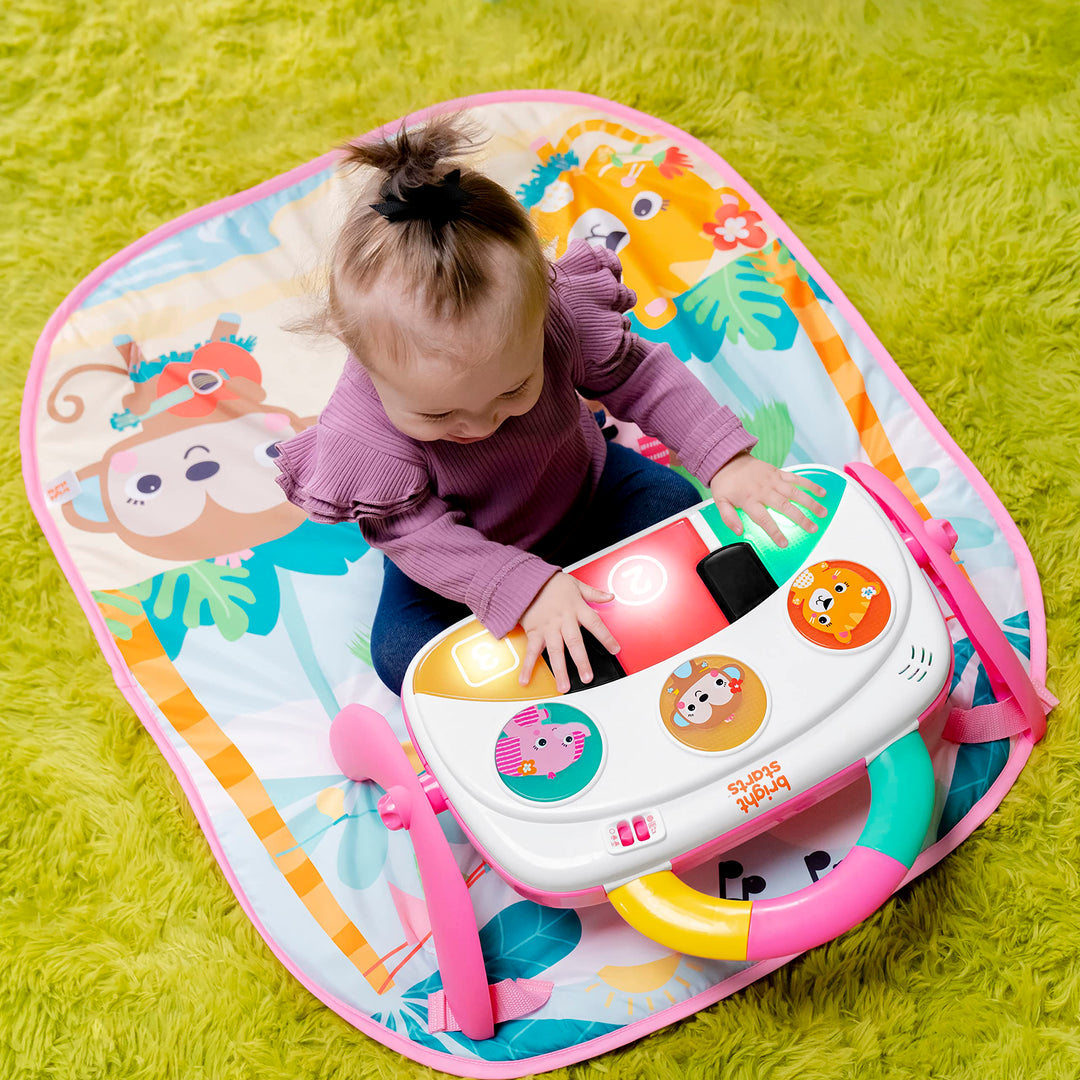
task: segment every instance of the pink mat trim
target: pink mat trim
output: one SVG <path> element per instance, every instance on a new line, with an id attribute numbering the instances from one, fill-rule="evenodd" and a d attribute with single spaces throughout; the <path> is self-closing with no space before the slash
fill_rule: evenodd
<path id="1" fill-rule="evenodd" d="M 339 155 L 333 151 L 277 177 L 169 221 L 111 257 L 82 280 L 50 317 L 35 347 L 24 390 L 20 421 L 20 444 L 24 482 L 33 511 L 88 620 L 118 686 L 176 774 L 216 858 L 239 903 L 278 960 L 317 998 L 363 1032 L 410 1058 L 455 1075 L 479 1078 L 514 1078 L 575 1063 L 624 1045 L 729 996 L 792 959 L 785 957 L 752 965 L 702 994 L 601 1037 L 557 1052 L 517 1061 L 491 1062 L 431 1051 L 387 1029 L 323 990 L 293 965 L 260 922 L 229 865 L 198 790 L 128 670 L 103 619 L 62 541 L 43 495 L 35 456 L 36 414 L 47 361 L 53 342 L 69 315 L 104 280 L 142 252 L 181 231 L 214 216 L 280 191 L 332 165 Z M 1030 621 L 1032 676 L 1045 683 L 1046 667 L 1045 615 L 1038 573 L 1022 536 L 993 490 L 926 405 L 861 316 L 813 256 L 767 204 L 713 149 L 660 119 L 594 95 L 571 91 L 538 89 L 482 93 L 444 102 L 407 115 L 413 124 L 442 113 L 475 106 L 523 101 L 547 101 L 596 107 L 631 124 L 643 124 L 693 150 L 747 194 L 762 217 L 826 291 L 905 399 L 972 484 L 1001 528 L 1017 560 Z M 924 872 L 967 837 L 997 807 L 1025 764 L 1033 745 L 1022 736 L 1015 741 L 1003 771 L 985 795 L 947 835 L 919 856 L 904 883 Z M 399 128 L 399 117 L 362 137 L 372 141 Z"/>

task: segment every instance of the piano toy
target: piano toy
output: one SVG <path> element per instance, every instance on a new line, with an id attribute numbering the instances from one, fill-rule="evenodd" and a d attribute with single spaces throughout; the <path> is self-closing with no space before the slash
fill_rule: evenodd
<path id="1" fill-rule="evenodd" d="M 552 907 L 609 903 L 638 931 L 682 953 L 740 961 L 786 956 L 831 940 L 875 911 L 903 881 L 922 847 L 934 801 L 934 774 L 919 726 L 946 698 L 954 665 L 951 641 L 936 591 L 976 644 L 996 688 L 1009 688 L 1033 715 L 1043 716 L 1015 654 L 950 553 L 957 537 L 946 521 L 923 521 L 893 484 L 869 466 L 854 463 L 842 471 L 816 464 L 790 470 L 824 487 L 826 514 L 813 534 L 774 514 L 789 544 L 781 548 L 743 514 L 744 535 L 729 531 L 710 500 L 567 569 L 574 576 L 615 595 L 598 609 L 622 647 L 614 657 L 586 634 L 595 678 L 583 685 L 570 661 L 571 689 L 561 695 L 543 657 L 525 687 L 518 682 L 527 641 L 520 627 L 499 641 L 472 618 L 442 632 L 417 655 L 406 674 L 401 700 L 412 742 L 427 771 L 418 777 L 386 721 L 367 706 L 348 705 L 333 723 L 330 742 L 343 773 L 384 787 L 378 810 L 388 827 L 409 829 L 424 885 L 445 991 L 465 1033 L 480 1039 L 492 1033 L 491 1007 L 470 900 L 435 814 L 449 810 L 489 865 L 523 896 Z M 780 898 L 736 900 L 701 893 L 679 875 L 797 813 L 868 773 L 872 798 L 864 831 L 842 862 L 807 888 Z"/>

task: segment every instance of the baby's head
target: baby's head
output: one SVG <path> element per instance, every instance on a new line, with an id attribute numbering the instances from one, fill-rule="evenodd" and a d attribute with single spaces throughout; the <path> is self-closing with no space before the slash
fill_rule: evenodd
<path id="1" fill-rule="evenodd" d="M 478 171 L 453 161 L 479 144 L 474 128 L 459 116 L 443 116 L 407 133 L 404 124 L 395 139 L 346 147 L 345 167 L 371 167 L 372 176 L 350 209 L 333 251 L 326 309 L 320 324 L 340 339 L 370 375 L 390 421 L 405 434 L 420 440 L 476 441 L 492 434 L 506 418 L 531 410 L 543 386 L 544 325 L 552 270 L 525 210 L 504 188 Z"/>

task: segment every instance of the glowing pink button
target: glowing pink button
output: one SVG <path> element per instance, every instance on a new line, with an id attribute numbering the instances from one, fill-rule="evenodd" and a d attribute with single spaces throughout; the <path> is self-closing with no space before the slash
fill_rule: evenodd
<path id="1" fill-rule="evenodd" d="M 618 831 L 621 843 L 625 847 L 634 844 L 634 836 L 629 823 L 625 821 L 618 822 Z"/>
<path id="2" fill-rule="evenodd" d="M 621 646 L 618 661 L 625 672 L 631 675 L 697 644 L 721 630 L 728 623 L 695 569 L 709 550 L 690 521 L 685 516 L 652 533 L 636 538 L 572 571 L 574 577 L 613 594 L 614 600 L 595 607 Z"/>
<path id="3" fill-rule="evenodd" d="M 644 841 L 650 839 L 650 831 L 648 826 L 643 817 L 638 816 L 633 819 L 633 827 L 638 840 Z"/>

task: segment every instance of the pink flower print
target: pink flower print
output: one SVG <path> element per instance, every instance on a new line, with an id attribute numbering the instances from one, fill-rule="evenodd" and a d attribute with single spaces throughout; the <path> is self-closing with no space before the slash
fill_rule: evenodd
<path id="1" fill-rule="evenodd" d="M 249 558 L 252 558 L 254 553 L 251 549 L 244 549 L 242 550 L 215 557 L 214 562 L 216 566 L 227 566 L 231 569 L 237 569 L 241 567 L 243 561 Z"/>
<path id="2" fill-rule="evenodd" d="M 715 214 L 716 223 L 706 223 L 703 227 L 704 232 L 710 236 L 715 247 L 721 250 L 731 250 L 741 244 L 755 250 L 764 246 L 767 238 L 764 229 L 758 224 L 761 219 L 759 214 L 751 210 L 740 211 L 737 204 L 728 203 L 718 208 Z"/>
<path id="3" fill-rule="evenodd" d="M 690 169 L 691 165 L 690 159 L 676 147 L 668 147 L 660 161 L 654 160 L 662 177 L 669 178 L 679 175 L 685 170 Z"/>

